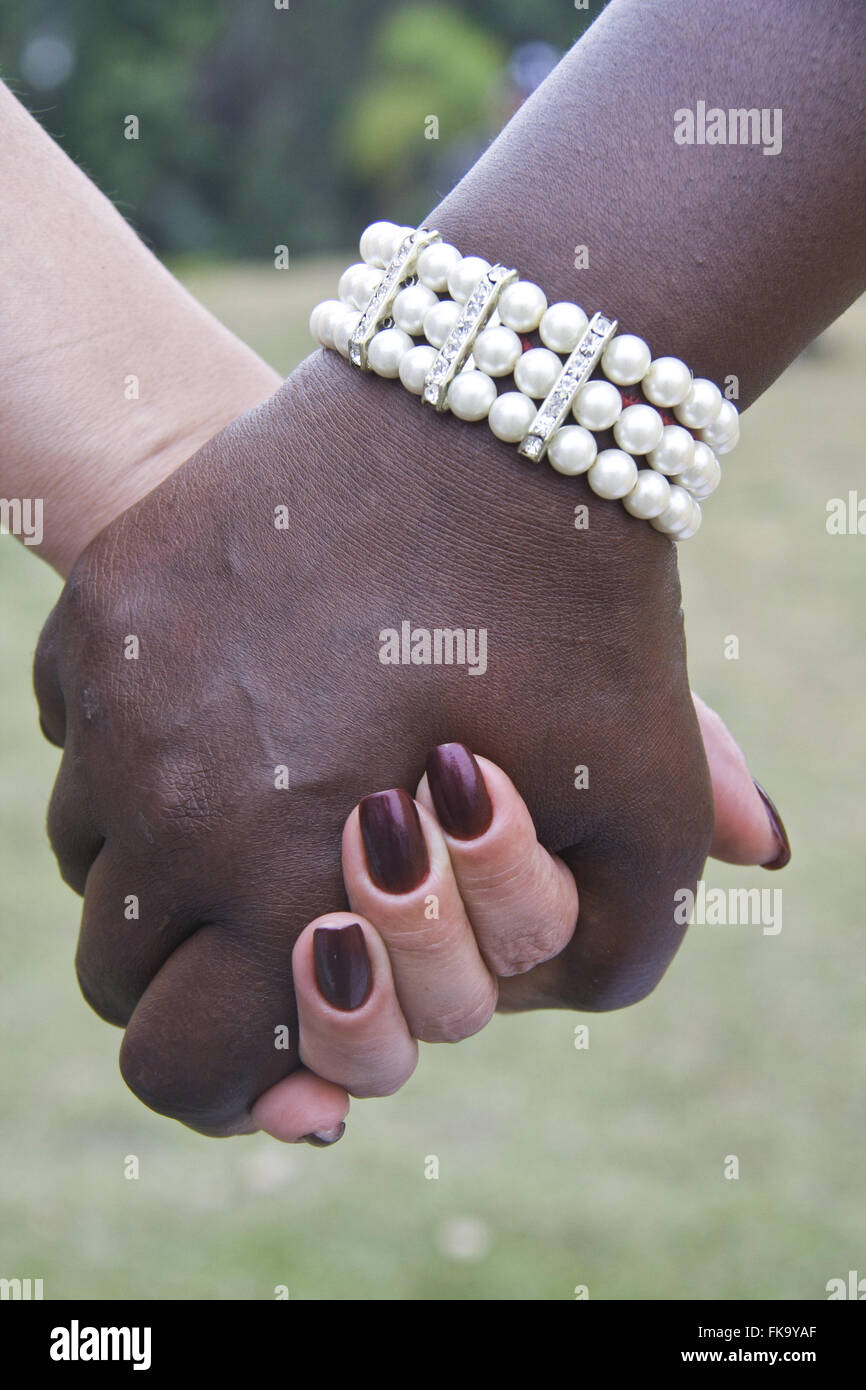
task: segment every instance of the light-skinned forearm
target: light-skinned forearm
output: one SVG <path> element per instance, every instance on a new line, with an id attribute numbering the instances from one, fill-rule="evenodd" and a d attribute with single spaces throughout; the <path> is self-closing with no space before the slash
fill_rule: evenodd
<path id="1" fill-rule="evenodd" d="M 4 86 L 0 85 L 0 280 L 0 497 L 42 499 L 43 539 L 34 549 L 64 575 L 89 540 L 111 519 L 159 483 L 228 421 L 267 397 L 278 387 L 281 378 L 192 298 L 146 248 L 108 200 L 46 134 Z"/>

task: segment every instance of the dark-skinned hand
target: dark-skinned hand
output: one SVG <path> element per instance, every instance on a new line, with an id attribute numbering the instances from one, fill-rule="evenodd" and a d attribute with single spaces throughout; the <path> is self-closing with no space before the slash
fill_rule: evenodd
<path id="1" fill-rule="evenodd" d="M 529 970 L 518 941 L 498 964 L 501 1009 L 621 1007 L 647 995 L 667 968 L 685 929 L 674 921 L 674 891 L 694 886 L 712 837 L 712 805 L 705 758 L 688 683 L 675 546 L 615 503 L 595 498 L 583 482 L 525 462 L 482 427 L 436 416 L 390 382 L 358 377 L 342 360 L 320 352 L 304 362 L 270 401 L 234 422 L 150 494 L 110 524 L 81 555 L 40 640 L 35 675 L 43 729 L 64 751 L 48 820 L 62 875 L 85 899 L 76 967 L 85 997 L 104 1018 L 126 1028 L 120 1061 L 127 1083 L 146 1104 L 208 1134 L 248 1129 L 250 1105 L 297 1063 L 297 1052 L 274 1046 L 278 1029 L 297 1037 L 290 962 L 296 935 L 327 904 L 341 903 L 340 829 L 351 808 L 371 789 L 416 786 L 429 748 L 456 739 L 508 769 L 532 813 L 541 843 L 564 856 L 577 880 L 581 908 L 575 935 L 562 953 Z M 487 630 L 487 670 L 472 676 L 467 666 L 382 664 L 381 632 L 414 627 Z M 575 528 L 575 506 L 588 507 L 587 529 Z"/>

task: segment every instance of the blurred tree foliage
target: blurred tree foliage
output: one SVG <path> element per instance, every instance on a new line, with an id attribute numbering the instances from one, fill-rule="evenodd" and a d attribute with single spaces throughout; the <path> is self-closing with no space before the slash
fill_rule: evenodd
<path id="1" fill-rule="evenodd" d="M 377 215 L 417 221 L 478 154 L 526 93 L 508 67 L 515 50 L 540 41 L 561 54 L 598 13 L 604 0 L 590 0 L 586 10 L 562 0 L 473 0 L 406 4 L 387 0 L 287 0 L 197 0 L 0 0 L 0 74 L 51 133 L 159 251 L 262 257 L 284 242 L 293 253 L 345 246 L 354 240 L 360 223 Z M 138 118 L 138 139 L 126 138 L 131 114 Z M 438 138 L 430 139 L 430 115 L 439 122 Z"/>
<path id="2" fill-rule="evenodd" d="M 335 126 L 335 160 L 344 177 L 381 190 L 402 184 L 405 174 L 434 166 L 442 139 L 448 145 L 461 137 L 487 131 L 492 124 L 491 95 L 501 81 L 508 55 L 502 41 L 448 4 L 411 4 L 384 16 L 368 50 L 368 68 L 354 88 Z"/>

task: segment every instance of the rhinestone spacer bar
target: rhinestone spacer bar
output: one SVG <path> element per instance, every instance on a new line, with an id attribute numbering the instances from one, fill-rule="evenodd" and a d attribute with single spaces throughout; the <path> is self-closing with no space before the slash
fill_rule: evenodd
<path id="1" fill-rule="evenodd" d="M 441 234 L 437 231 L 421 227 L 414 231 L 402 241 L 365 309 L 349 341 L 348 347 L 349 359 L 357 368 L 367 369 L 367 349 L 370 341 L 389 314 L 395 298 L 405 280 L 414 274 L 418 257 L 427 246 L 441 240 Z"/>
<path id="2" fill-rule="evenodd" d="M 535 462 L 543 459 L 550 441 L 571 408 L 578 390 L 586 383 L 599 361 L 607 344 L 616 332 L 619 323 L 600 312 L 594 314 L 583 336 L 566 361 L 559 376 L 538 410 L 527 433 L 519 445 L 518 453 Z"/>
<path id="3" fill-rule="evenodd" d="M 439 411 L 445 410 L 448 388 L 470 354 L 474 340 L 487 323 L 495 308 L 502 290 L 517 279 L 517 271 L 496 263 L 482 276 L 472 291 L 451 331 L 433 362 L 425 378 L 422 400 Z"/>

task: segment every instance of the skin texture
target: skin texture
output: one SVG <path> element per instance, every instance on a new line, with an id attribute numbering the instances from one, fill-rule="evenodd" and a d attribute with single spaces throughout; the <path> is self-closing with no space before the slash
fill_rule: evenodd
<path id="1" fill-rule="evenodd" d="M 695 880 L 710 841 L 712 818 L 706 769 L 688 686 L 673 546 L 649 527 L 634 525 L 622 509 L 592 498 L 589 531 L 574 531 L 570 481 L 503 456 L 496 440 L 466 424 L 409 415 L 391 383 L 358 381 L 343 362 L 310 358 L 271 401 L 238 420 L 94 541 L 79 561 L 41 641 L 36 667 L 43 723 L 65 750 L 48 819 L 65 879 L 86 895 L 77 969 L 86 997 L 104 1017 L 128 1027 L 121 1058 L 125 1077 L 145 1102 L 207 1130 L 228 1124 L 286 1070 L 287 1056 L 270 1045 L 276 1025 L 294 1023 L 289 962 L 293 940 L 322 902 L 340 904 L 339 835 L 346 814 L 371 787 L 416 784 L 429 749 L 459 731 L 484 756 L 511 765 L 544 844 L 557 851 L 569 846 L 583 906 L 578 931 L 566 956 L 502 987 L 502 1006 L 616 1007 L 640 997 L 656 983 L 682 936 L 672 921 L 673 892 Z M 464 667 L 382 666 L 378 633 L 406 618 L 426 626 L 483 626 L 488 630 L 489 671 L 472 678 Z M 575 763 L 590 767 L 590 790 L 573 789 Z M 140 920 L 124 922 L 124 898 L 139 895 Z M 274 529 L 274 507 L 289 502 L 289 530 Z M 124 658 L 124 638 L 134 633 L 141 643 L 138 661 Z M 289 791 L 273 787 L 278 764 L 289 766 Z M 327 384 L 340 387 L 329 411 L 320 397 Z"/>
<path id="2" fill-rule="evenodd" d="M 659 980 L 683 934 L 673 920 L 674 891 L 694 885 L 712 837 L 712 808 L 704 755 L 688 687 L 674 546 L 575 480 L 526 464 L 482 427 L 432 417 L 393 383 L 360 377 L 334 355 L 314 354 L 271 399 L 228 426 L 169 479 L 110 525 L 82 555 L 40 642 L 35 675 L 45 731 L 65 749 L 48 823 L 64 877 L 86 897 L 77 969 L 86 997 L 106 1019 L 128 1025 L 120 1061 L 127 1081 L 146 1103 L 210 1134 L 246 1128 L 250 1103 L 291 1068 L 297 1054 L 274 1049 L 274 1028 L 287 1024 L 296 1040 L 290 965 L 293 940 L 325 903 L 340 904 L 339 830 L 349 810 L 371 789 L 416 785 L 430 747 L 455 738 L 508 769 L 529 806 L 542 844 L 562 854 L 577 878 L 581 914 L 573 940 L 555 960 L 500 981 L 500 1008 L 615 1008 L 642 998 Z M 641 5 L 616 2 L 430 220 L 465 250 L 514 263 L 556 297 L 611 309 L 659 353 L 676 352 L 700 374 L 740 377 L 741 405 L 754 397 L 861 285 L 852 169 L 844 135 L 858 101 L 852 71 L 853 5 L 788 29 L 790 6 L 732 4 L 723 30 L 710 4 Z M 785 106 L 785 154 L 769 159 L 753 148 L 675 148 L 672 110 L 703 97 L 722 106 Z M 406 621 L 423 626 L 486 628 L 489 670 L 380 664 L 378 633 Z M 810 82 L 810 29 L 834 90 Z M 573 270 L 574 243 L 589 245 L 591 270 Z M 753 223 L 720 215 L 741 201 L 757 212 Z M 574 529 L 574 506 L 588 504 L 589 529 Z M 140 919 L 124 920 L 124 898 L 138 895 Z M 274 789 L 274 768 L 289 767 L 290 790 Z M 589 767 L 589 787 L 574 789 L 575 765 Z M 139 659 L 124 659 L 127 635 L 139 636 Z M 274 507 L 285 504 L 289 528 L 274 528 Z"/>
<path id="3" fill-rule="evenodd" d="M 684 359 L 695 373 L 721 383 L 730 373 L 738 377 L 740 410 L 754 401 L 806 345 L 853 301 L 866 283 L 862 165 L 865 154 L 862 70 L 866 55 L 866 19 L 859 0 L 818 7 L 805 0 L 630 0 L 614 0 L 523 106 L 486 153 L 427 219 L 463 250 L 501 261 L 541 284 L 549 300 L 576 299 L 588 313 L 606 308 L 626 331 L 645 337 L 655 356 L 671 354 Z M 708 108 L 782 110 L 782 152 L 766 157 L 757 144 L 679 145 L 674 142 L 675 113 L 704 100 Z M 575 270 L 575 246 L 587 248 L 587 268 Z"/>

